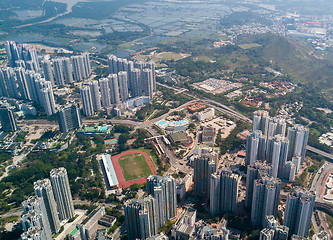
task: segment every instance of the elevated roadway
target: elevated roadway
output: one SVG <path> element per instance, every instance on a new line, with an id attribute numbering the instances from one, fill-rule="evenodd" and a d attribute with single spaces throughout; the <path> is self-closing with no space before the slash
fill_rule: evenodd
<path id="1" fill-rule="evenodd" d="M 325 157 L 330 160 L 333 161 L 333 154 L 328 153 L 321 150 L 315 148 L 311 146 L 307 145 L 306 149 L 309 151 L 313 152 Z"/>

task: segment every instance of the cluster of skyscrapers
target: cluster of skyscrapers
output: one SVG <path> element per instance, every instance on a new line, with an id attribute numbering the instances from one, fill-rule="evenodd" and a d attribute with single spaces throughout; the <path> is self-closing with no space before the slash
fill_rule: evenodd
<path id="1" fill-rule="evenodd" d="M 292 192 L 288 194 L 287 199 L 285 212 L 284 217 L 283 225 L 281 225 L 275 220 L 275 216 L 267 214 L 264 218 L 263 226 L 264 228 L 260 234 L 260 240 L 273 240 L 277 239 L 285 240 L 290 239 L 288 236 L 291 236 L 291 240 L 292 239 L 306 239 L 302 237 L 308 236 L 311 223 L 311 219 L 314 207 L 315 201 L 315 193 L 310 191 L 305 190 L 300 188 L 295 188 Z M 324 231 L 317 234 L 317 238 L 313 239 L 329 239 L 328 234 Z"/>
<path id="2" fill-rule="evenodd" d="M 288 128 L 288 132 L 286 138 L 286 123 L 284 119 L 275 117 L 273 118 L 269 117 L 268 111 L 258 111 L 254 112 L 252 130 L 252 134 L 248 135 L 247 139 L 246 158 L 246 165 L 253 165 L 256 160 L 265 161 L 272 165 L 272 176 L 276 178 L 277 177 L 291 181 L 294 181 L 295 174 L 299 172 L 301 164 L 304 162 L 306 151 L 306 147 L 309 135 L 309 130 L 301 125 L 296 125 Z"/>
<path id="3" fill-rule="evenodd" d="M 30 197 L 22 203 L 24 213 L 22 216 L 21 221 L 24 232 L 21 236 L 22 240 L 52 240 L 52 235 L 60 231 L 61 221 L 67 221 L 75 216 L 74 208 L 66 169 L 62 167 L 63 168 L 53 169 L 50 173 L 50 179 L 37 180 L 34 185 L 35 196 Z"/>
<path id="4" fill-rule="evenodd" d="M 22 67 L 35 71 L 39 69 L 39 64 L 38 57 L 37 53 L 35 49 L 26 44 L 22 44 L 16 45 L 15 41 L 8 41 L 4 44 L 9 64 L 9 66 L 13 68 L 16 67 Z"/>
<path id="5" fill-rule="evenodd" d="M 57 85 L 62 86 L 66 84 L 70 84 L 74 81 L 81 81 L 87 79 L 91 73 L 91 68 L 89 54 L 87 53 L 69 58 L 58 58 L 51 61 L 47 59 L 39 58 L 35 49 L 23 44 L 17 46 L 13 41 L 4 43 L 10 67 L 0 69 L 0 96 L 33 101 L 37 104 L 41 105 L 45 112 L 48 116 L 56 113 L 56 106 L 53 91 L 53 86 Z"/>
<path id="6" fill-rule="evenodd" d="M 53 59 L 38 56 L 36 50 L 24 44 L 18 45 L 13 41 L 4 43 L 10 67 L 0 69 L 0 96 L 33 101 L 37 104 L 41 105 L 47 115 L 49 116 L 57 112 L 53 91 L 53 86 L 62 86 L 86 80 L 90 76 L 92 71 L 90 61 L 90 57 L 88 53 L 84 53 L 81 55 L 69 57 L 61 57 Z M 126 102 L 130 97 L 134 98 L 144 96 L 152 98 L 156 88 L 155 63 L 151 62 L 145 63 L 140 61 L 134 62 L 111 55 L 108 59 L 109 71 L 109 75 L 105 78 L 94 80 L 84 83 L 80 90 L 84 116 L 92 116 L 103 108 L 107 110 L 115 108 L 122 109 L 123 107 L 122 103 Z"/>
<path id="7" fill-rule="evenodd" d="M 142 239 L 146 239 L 158 234 L 158 229 L 164 225 L 168 220 L 173 218 L 176 216 L 177 210 L 176 183 L 175 179 L 170 176 L 158 176 L 154 175 L 147 178 L 147 187 L 149 196 L 144 198 L 128 200 L 124 205 L 125 221 L 127 228 L 128 240 Z"/>
<path id="8" fill-rule="evenodd" d="M 195 159 L 194 164 L 194 193 L 202 199 L 209 201 L 209 208 L 212 215 L 219 215 L 225 212 L 237 213 L 238 193 L 241 176 L 232 172 L 229 168 L 219 169 L 218 161 L 218 157 L 217 153 L 211 153 L 205 154 Z"/>
<path id="9" fill-rule="evenodd" d="M 247 173 L 245 206 L 251 210 L 251 220 L 253 225 L 263 228 L 260 239 L 288 239 L 288 237 L 293 235 L 303 237 L 308 235 L 315 201 L 315 193 L 298 188 L 296 188 L 287 196 L 286 209 L 284 216 L 283 226 L 278 225 L 275 220 L 278 212 L 278 208 L 280 193 L 282 182 L 280 179 L 285 179 L 288 181 L 293 181 L 296 173 L 298 173 L 301 165 L 304 161 L 309 130 L 300 125 L 296 125 L 288 128 L 287 138 L 285 137 L 286 131 L 286 124 L 284 119 L 278 118 L 270 118 L 268 112 L 259 110 L 254 113 L 252 129 L 252 134 L 247 136 L 246 157 Z"/>
<path id="10" fill-rule="evenodd" d="M 0 93 L 2 97 L 9 97 L 33 101 L 37 104 L 42 106 L 47 115 L 53 115 L 56 111 L 54 96 L 51 82 L 45 80 L 40 73 L 28 70 L 22 67 L 14 68 L 0 68 Z"/>
<path id="11" fill-rule="evenodd" d="M 147 96 L 151 99 L 156 89 L 155 63 L 149 62 L 146 64 L 142 62 L 134 62 L 111 55 L 108 59 L 109 70 L 109 74 L 106 78 L 102 78 L 97 81 L 96 80 L 90 81 L 80 88 L 83 108 L 83 112 L 85 116 L 90 116 L 102 109 L 102 108 L 107 109 L 113 107 L 118 107 L 120 103 L 126 102 L 131 97 Z"/>
<path id="12" fill-rule="evenodd" d="M 114 55 L 110 55 L 108 59 L 109 71 L 110 74 L 117 74 L 120 72 L 127 72 L 128 80 L 128 89 L 132 94 L 133 97 L 142 96 L 143 92 L 147 96 L 152 97 L 153 92 L 156 91 L 155 63 L 153 62 L 143 63 L 145 62 L 139 61 L 133 62 L 126 59 L 118 58 Z"/>
<path id="13" fill-rule="evenodd" d="M 80 82 L 88 78 L 92 72 L 91 68 L 90 59 L 89 53 L 83 53 L 82 55 L 74 56 L 70 58 L 67 57 L 57 58 L 50 60 L 43 60 L 41 63 L 44 74 L 46 80 L 51 82 L 53 86 L 54 85 L 61 86 L 68 84 L 72 84 L 74 82 Z"/>

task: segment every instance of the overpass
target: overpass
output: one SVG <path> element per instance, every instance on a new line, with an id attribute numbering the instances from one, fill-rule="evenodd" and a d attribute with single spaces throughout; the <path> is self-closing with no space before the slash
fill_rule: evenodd
<path id="1" fill-rule="evenodd" d="M 331 205 L 331 204 L 318 201 L 316 201 L 315 204 L 315 209 L 320 211 L 324 212 L 332 217 L 333 217 L 333 205 Z"/>
<path id="2" fill-rule="evenodd" d="M 328 153 L 321 150 L 315 148 L 311 146 L 307 145 L 306 149 L 309 151 L 310 151 L 325 157 L 333 161 L 333 154 Z"/>
<path id="3" fill-rule="evenodd" d="M 165 137 L 165 135 L 157 135 L 159 136 L 155 136 L 144 139 L 146 141 L 159 138 L 161 137 Z"/>
<path id="4" fill-rule="evenodd" d="M 246 121 L 244 122 L 252 123 L 252 120 L 229 107 L 216 101 L 212 100 L 208 98 L 202 97 L 198 97 L 186 91 L 184 91 L 188 89 L 173 87 L 163 84 L 157 82 L 157 85 L 163 86 L 163 87 L 174 90 L 177 94 L 182 93 L 187 96 L 192 98 L 198 101 L 201 101 L 208 105 L 212 107 L 214 107 L 219 111 L 223 113 L 231 116 L 239 120 Z"/>

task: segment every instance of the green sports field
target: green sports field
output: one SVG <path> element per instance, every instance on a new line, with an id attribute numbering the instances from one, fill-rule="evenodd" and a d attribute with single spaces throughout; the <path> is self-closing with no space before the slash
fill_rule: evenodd
<path id="1" fill-rule="evenodd" d="M 144 156 L 138 153 L 134 153 L 134 157 L 133 154 L 130 154 L 120 157 L 118 162 L 119 162 L 120 167 L 125 180 L 126 181 L 137 179 L 144 177 L 146 177 L 152 174 L 152 172 Z"/>

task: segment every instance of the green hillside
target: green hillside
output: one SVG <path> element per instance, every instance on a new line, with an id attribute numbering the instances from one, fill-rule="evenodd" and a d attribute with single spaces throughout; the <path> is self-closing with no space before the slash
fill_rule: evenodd
<path id="1" fill-rule="evenodd" d="M 262 57 L 273 64 L 278 66 L 293 78 L 296 82 L 305 83 L 313 83 L 322 89 L 333 89 L 333 59 L 322 58 L 319 54 L 313 51 L 312 47 L 303 42 L 291 40 L 284 37 L 280 37 L 273 34 L 264 34 L 266 35 L 254 36 L 242 39 L 242 43 L 258 43 L 264 47 L 251 49 L 250 54 Z"/>

